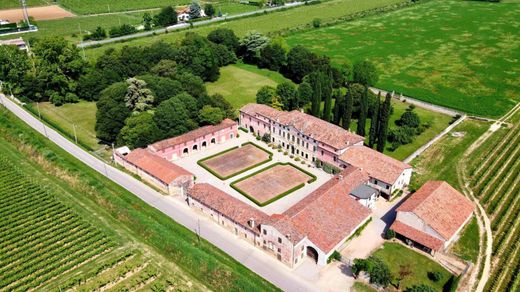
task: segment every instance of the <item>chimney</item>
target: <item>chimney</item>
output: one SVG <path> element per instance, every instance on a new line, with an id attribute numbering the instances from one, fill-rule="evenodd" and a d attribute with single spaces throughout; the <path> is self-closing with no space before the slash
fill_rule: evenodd
<path id="1" fill-rule="evenodd" d="M 343 180 L 343 175 L 339 174 L 338 177 L 339 180 Z"/>
<path id="2" fill-rule="evenodd" d="M 249 220 L 249 224 L 251 228 L 254 228 L 255 226 L 255 222 L 254 218 L 250 218 Z"/>
<path id="3" fill-rule="evenodd" d="M 291 235 L 289 234 L 287 234 L 286 237 L 288 240 L 291 240 Z"/>

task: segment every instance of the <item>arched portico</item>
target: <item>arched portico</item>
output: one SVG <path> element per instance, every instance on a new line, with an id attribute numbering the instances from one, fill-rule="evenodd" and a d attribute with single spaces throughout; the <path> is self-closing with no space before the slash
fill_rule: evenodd
<path id="1" fill-rule="evenodd" d="M 318 259 L 319 255 L 317 250 L 314 248 L 310 246 L 307 246 L 306 251 L 306 253 L 309 258 L 315 262 L 313 263 L 318 263 Z"/>

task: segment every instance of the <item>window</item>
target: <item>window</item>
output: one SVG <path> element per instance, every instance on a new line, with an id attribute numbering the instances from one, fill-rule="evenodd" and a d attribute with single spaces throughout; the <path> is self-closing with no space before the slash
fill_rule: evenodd
<path id="1" fill-rule="evenodd" d="M 337 157 L 335 155 L 333 159 L 334 161 L 335 163 L 337 161 Z"/>
<path id="2" fill-rule="evenodd" d="M 386 189 L 390 189 L 390 186 L 388 185 L 386 185 Z"/>
<path id="3" fill-rule="evenodd" d="M 278 243 L 282 243 L 282 238 L 280 237 L 278 237 Z"/>
<path id="4" fill-rule="evenodd" d="M 298 262 L 298 258 L 295 259 L 295 264 L 299 263 Z"/>
<path id="5" fill-rule="evenodd" d="M 305 158 L 308 159 L 308 154 L 305 154 Z"/>
<path id="6" fill-rule="evenodd" d="M 267 230 L 264 229 L 263 232 L 264 235 L 267 235 Z M 265 244 L 265 241 L 264 242 Z"/>
<path id="7" fill-rule="evenodd" d="M 281 248 L 278 248 L 277 251 L 279 253 L 281 253 Z"/>
<path id="8" fill-rule="evenodd" d="M 324 155 L 324 151 L 322 149 L 321 153 L 322 157 Z"/>

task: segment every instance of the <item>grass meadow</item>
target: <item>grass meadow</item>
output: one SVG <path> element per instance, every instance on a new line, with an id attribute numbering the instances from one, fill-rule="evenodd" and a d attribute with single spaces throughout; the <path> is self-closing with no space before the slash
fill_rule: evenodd
<path id="1" fill-rule="evenodd" d="M 292 46 L 302 44 L 319 53 L 328 55 L 336 65 L 368 58 L 376 64 L 381 75 L 377 86 L 391 91 L 394 90 L 419 99 L 481 116 L 499 117 L 520 100 L 520 65 L 519 61 L 520 35 L 520 8 L 519 4 L 493 3 L 478 1 L 443 0 L 430 2 L 397 11 L 366 18 L 352 22 L 291 35 L 286 38 L 288 44 Z"/>
<path id="2" fill-rule="evenodd" d="M 452 252 L 461 258 L 472 262 L 476 263 L 478 257 L 479 251 L 479 232 L 477 220 L 474 216 L 469 223 L 465 226 L 463 231 L 458 241 L 454 244 L 452 248 Z"/>
<path id="3" fill-rule="evenodd" d="M 20 1 L 18 0 L 2 0 L 0 3 L 0 9 L 4 9 L 19 8 L 20 6 Z M 42 6 L 47 5 L 50 3 L 48 1 L 44 0 L 26 0 L 27 7 L 28 6 Z"/>
<path id="4" fill-rule="evenodd" d="M 399 277 L 399 271 L 402 266 L 409 266 L 412 273 L 401 281 L 401 287 L 403 290 L 412 286 L 415 285 L 425 284 L 434 288 L 438 291 L 443 291 L 443 286 L 449 279 L 451 275 L 449 272 L 440 265 L 426 256 L 419 253 L 399 243 L 385 243 L 382 247 L 374 252 L 373 256 L 377 257 L 388 265 L 393 278 Z M 428 277 L 428 272 L 439 272 L 442 274 L 442 278 L 437 282 L 431 281 Z"/>
<path id="5" fill-rule="evenodd" d="M 284 81 L 290 81 L 279 73 L 265 69 L 260 69 L 253 65 L 239 63 L 227 66 L 220 69 L 220 77 L 216 82 L 206 83 L 206 86 L 209 94 L 213 94 L 218 93 L 224 96 L 225 99 L 230 102 L 235 109 L 238 109 L 248 103 L 256 103 L 256 92 L 263 86 L 270 86 L 275 87 L 280 83 Z"/>
<path id="6" fill-rule="evenodd" d="M 404 0 L 368 0 L 364 1 L 352 0 L 330 0 L 319 4 L 304 6 L 260 15 L 252 17 L 243 18 L 226 22 L 220 22 L 207 26 L 197 27 L 189 30 L 204 35 L 217 28 L 228 28 L 234 30 L 239 37 L 243 36 L 250 31 L 257 31 L 265 34 L 298 27 L 310 25 L 313 19 L 320 18 L 324 21 L 329 21 L 362 11 L 402 2 Z M 100 47 L 87 49 L 86 52 L 88 58 L 95 58 L 103 53 L 107 48 L 122 48 L 123 46 L 146 45 L 161 40 L 167 42 L 176 42 L 184 36 L 185 31 L 179 31 L 163 34 L 135 39 L 124 42 L 104 45 Z"/>

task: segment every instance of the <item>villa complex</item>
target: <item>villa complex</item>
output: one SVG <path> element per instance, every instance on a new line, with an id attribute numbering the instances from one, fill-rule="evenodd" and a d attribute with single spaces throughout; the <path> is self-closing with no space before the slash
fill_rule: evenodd
<path id="1" fill-rule="evenodd" d="M 280 111 L 262 104 L 248 104 L 240 109 L 240 126 L 258 135 L 270 134 L 272 142 L 286 150 L 292 154 L 308 161 L 314 162 L 318 160 L 344 169 L 349 165 L 366 170 L 370 177 L 370 185 L 376 188 L 384 195 L 388 197 L 395 191 L 403 188 L 409 184 L 412 172 L 412 167 L 402 162 L 387 156 L 363 145 L 364 138 L 340 127 L 296 110 L 290 112 Z"/>
<path id="2" fill-rule="evenodd" d="M 404 189 L 409 184 L 412 167 L 362 145 L 363 138 L 344 129 L 299 111 L 283 112 L 260 104 L 249 104 L 240 109 L 240 125 L 254 135 L 269 135 L 271 144 L 292 155 L 277 154 L 279 158 L 266 167 L 259 166 L 271 162 L 273 154 L 252 142 L 254 136 L 247 135 L 238 139 L 238 124 L 228 118 L 217 125 L 205 126 L 176 137 L 157 142 L 144 149 L 139 148 L 130 152 L 126 147 L 117 149 L 114 154 L 115 161 L 168 194 L 182 196 L 191 208 L 206 215 L 241 238 L 264 250 L 291 268 L 300 264 L 306 255 L 313 259 L 318 265 L 325 265 L 334 251 L 342 249 L 350 237 L 369 220 L 379 194 L 388 197 L 395 191 Z M 397 219 L 392 227 L 401 236 L 432 250 L 438 250 L 446 246 L 470 216 L 473 210 L 472 205 L 464 202 L 464 198 L 445 183 L 431 182 L 422 188 L 399 208 Z M 282 203 L 283 208 L 265 209 L 269 205 L 316 180 L 316 176 L 290 162 L 299 163 L 313 172 L 321 172 L 313 166 L 317 160 L 340 169 L 336 175 L 322 180 L 317 188 L 310 187 L 309 191 Z M 194 182 L 194 175 L 182 167 L 188 168 L 203 179 L 199 184 Z M 194 155 L 206 149 L 211 152 L 222 151 L 209 156 Z M 225 149 L 216 146 L 226 142 L 235 146 Z M 249 174 L 236 180 L 240 174 L 250 170 Z M 458 214 L 455 209 L 459 204 L 462 209 Z M 183 167 L 176 165 L 171 161 L 178 161 Z"/>

